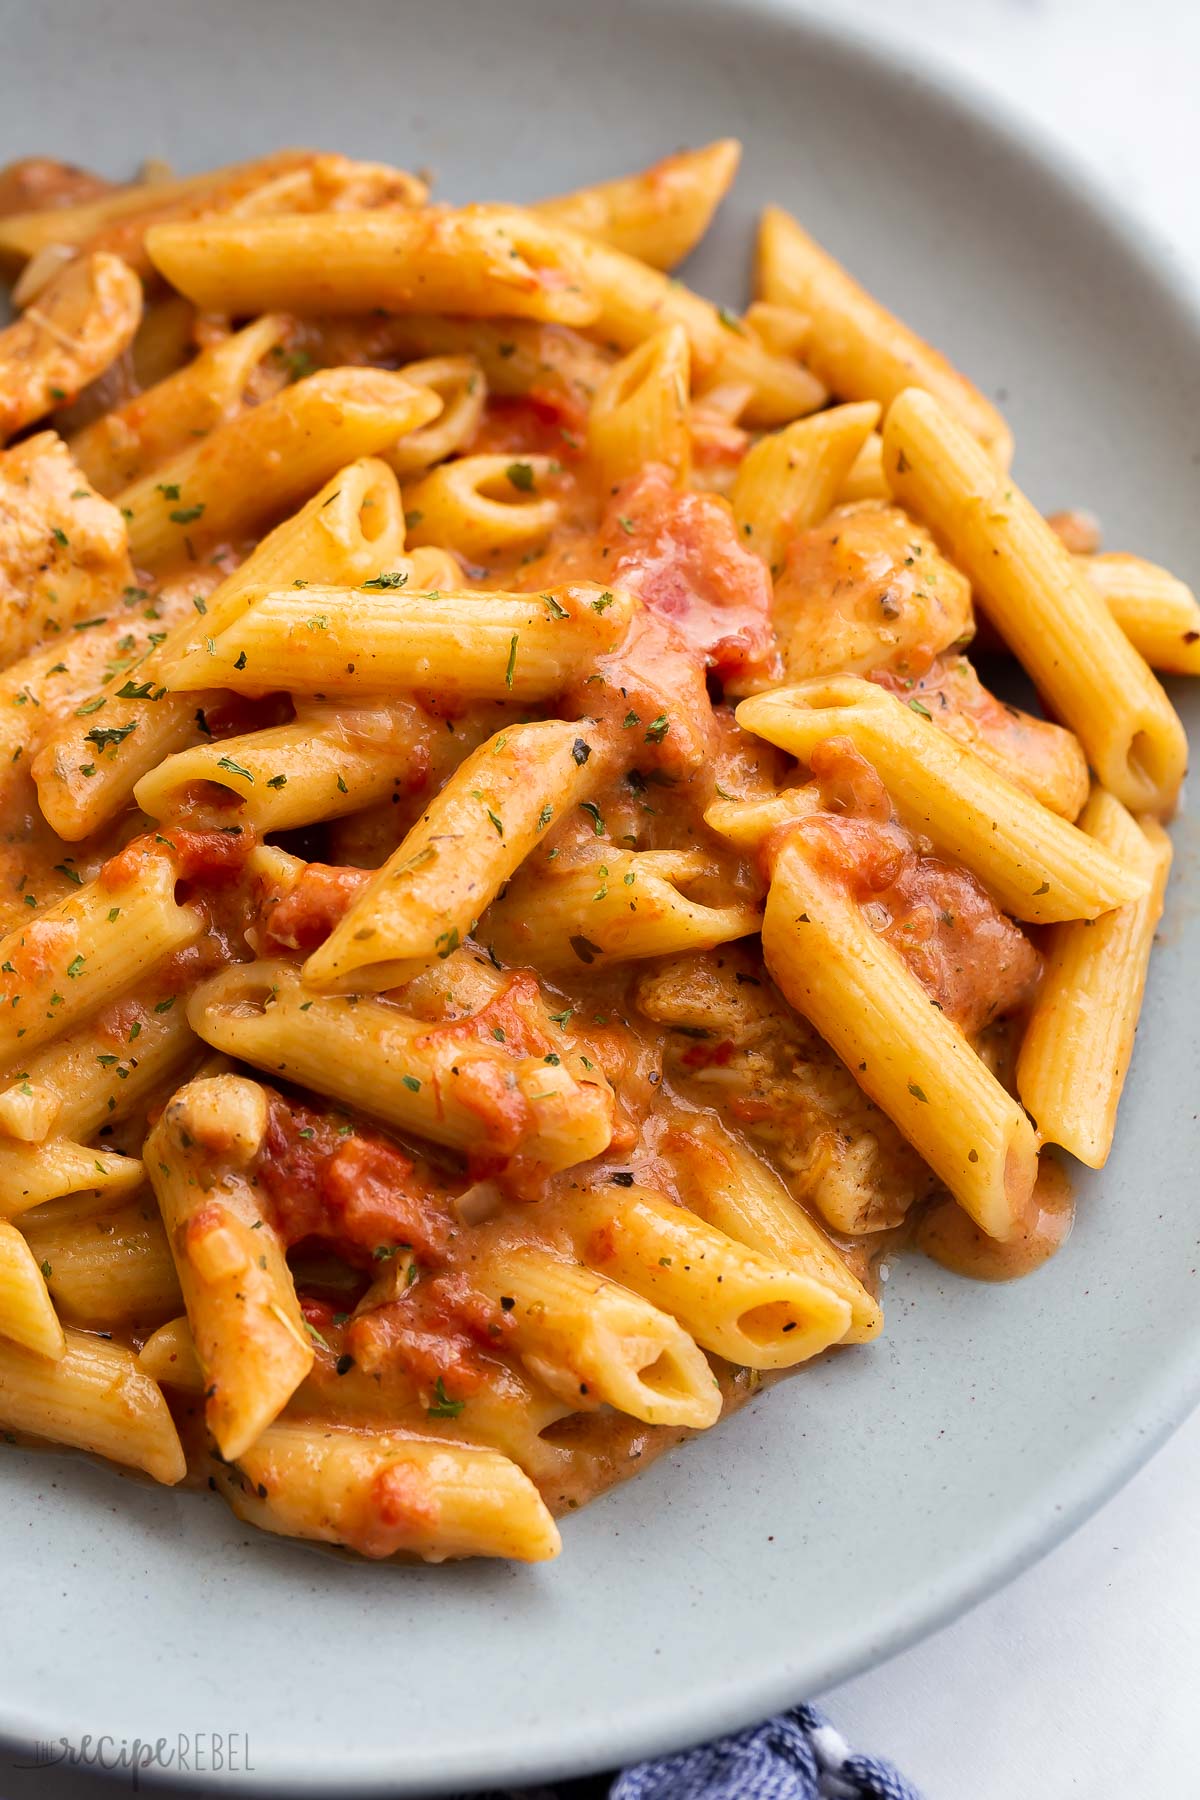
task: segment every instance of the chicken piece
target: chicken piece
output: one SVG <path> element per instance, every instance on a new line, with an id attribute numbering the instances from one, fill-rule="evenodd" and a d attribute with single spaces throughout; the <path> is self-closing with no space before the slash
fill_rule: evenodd
<path id="1" fill-rule="evenodd" d="M 102 616 L 115 597 L 135 582 L 128 552 L 126 525 L 118 509 L 92 491 L 62 441 L 52 433 L 42 433 L 0 453 L 0 663 L 6 666 L 41 642 L 85 619 Z"/>
<path id="2" fill-rule="evenodd" d="M 795 536 L 788 545 L 784 569 L 775 585 L 774 618 L 789 681 L 836 672 L 867 674 L 883 666 L 909 676 L 922 674 L 938 653 L 973 636 L 970 586 L 965 577 L 941 555 L 929 534 L 898 507 L 878 500 L 837 507 L 820 525 Z"/>
<path id="3" fill-rule="evenodd" d="M 676 1088 L 695 1103 L 714 1106 L 770 1158 L 798 1200 L 812 1207 L 836 1230 L 854 1235 L 884 1230 L 901 1222 L 912 1205 L 937 1189 L 937 1179 L 810 1025 L 790 1009 L 769 980 L 758 955 L 740 946 L 672 959 L 641 978 L 636 989 L 639 1010 L 666 1028 L 665 1071 Z"/>
<path id="4" fill-rule="evenodd" d="M 0 333 L 0 439 L 5 439 L 61 404 L 73 401 L 82 388 L 108 368 L 132 341 L 142 314 L 142 288 L 137 276 L 118 258 L 104 252 L 72 260 L 41 291 L 20 317 Z"/>
<path id="5" fill-rule="evenodd" d="M 30 155 L 0 168 L 0 216 L 72 206 L 96 199 L 112 190 L 113 184 L 100 176 L 55 158 Z"/>

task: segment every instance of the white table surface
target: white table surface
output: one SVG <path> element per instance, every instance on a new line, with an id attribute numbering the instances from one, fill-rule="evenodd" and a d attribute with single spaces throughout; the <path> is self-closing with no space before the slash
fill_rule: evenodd
<path id="1" fill-rule="evenodd" d="M 932 1800 L 1132 1800 L 1200 1794 L 1200 1540 L 1200 1418 L 1198 1414 L 1125 1488 L 1067 1543 L 1001 1593 L 921 1645 L 822 1697 L 822 1703 L 854 1746 L 893 1757 Z M 929 67 L 956 70 L 999 95 L 1153 223 L 1200 287 L 1200 214 L 1194 191 L 1200 160 L 1200 4 L 1192 0 L 913 0 L 828 0 L 802 9 L 845 20 L 914 49 Z M 0 1800 L 109 1800 L 115 1789 L 93 1777 L 15 1768 L 0 1752 Z"/>

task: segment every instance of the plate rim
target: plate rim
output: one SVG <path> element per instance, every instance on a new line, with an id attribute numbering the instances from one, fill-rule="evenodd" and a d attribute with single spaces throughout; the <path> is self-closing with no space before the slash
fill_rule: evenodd
<path id="1" fill-rule="evenodd" d="M 151 1767 L 140 1771 L 139 1783 L 159 1792 L 418 1797 L 469 1793 L 501 1782 L 518 1785 L 579 1777 L 614 1767 L 659 1756 L 742 1728 L 882 1664 L 962 1616 L 1040 1561 L 1090 1518 L 1154 1455 L 1200 1404 L 1200 1323 L 1162 1370 L 1149 1401 L 1123 1415 L 1078 1458 L 1060 1489 L 1040 1494 L 1015 1514 L 1008 1529 L 969 1559 L 961 1556 L 938 1572 L 920 1604 L 880 1615 L 869 1637 L 830 1652 L 815 1674 L 803 1678 L 792 1663 L 782 1663 L 768 1680 L 756 1669 L 740 1679 L 715 1668 L 710 1685 L 663 1697 L 661 1691 L 625 1710 L 616 1733 L 586 1719 L 560 1727 L 553 1743 L 513 1744 L 496 1735 L 446 1747 L 439 1770 L 382 1763 L 377 1749 L 357 1755 L 352 1745 L 330 1745 L 338 1772 L 272 1746 L 270 1763 L 260 1771 L 172 1778 Z M 1062 144 L 1042 122 L 958 67 L 940 51 L 919 46 L 890 25 L 845 21 L 802 0 L 641 0 L 649 9 L 732 29 L 754 16 L 845 61 L 864 64 L 878 78 L 904 81 L 918 102 L 924 97 L 958 128 L 992 138 L 1031 178 L 1050 183 L 1061 203 L 1083 214 L 1146 279 L 1200 352 L 1200 283 L 1187 272 L 1165 233 L 1102 180 L 1077 152 Z M 0 1750 L 28 1754 L 35 1743 L 90 1734 L 91 1721 L 14 1717 L 0 1693 Z"/>

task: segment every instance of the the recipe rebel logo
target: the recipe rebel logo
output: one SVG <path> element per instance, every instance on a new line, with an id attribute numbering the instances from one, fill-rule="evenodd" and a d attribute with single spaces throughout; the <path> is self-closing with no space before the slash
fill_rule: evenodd
<path id="1" fill-rule="evenodd" d="M 149 1740 L 86 1734 L 75 1740 L 65 1737 L 35 1742 L 32 1757 L 12 1764 L 19 1769 L 89 1768 L 128 1777 L 133 1792 L 140 1791 L 142 1772 L 214 1775 L 255 1772 L 247 1733 L 202 1731 Z"/>

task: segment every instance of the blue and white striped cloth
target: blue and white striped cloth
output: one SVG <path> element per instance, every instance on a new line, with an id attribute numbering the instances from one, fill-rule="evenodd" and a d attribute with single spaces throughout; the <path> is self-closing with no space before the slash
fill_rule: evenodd
<path id="1" fill-rule="evenodd" d="M 701 1746 L 630 1767 L 616 1777 L 528 1790 L 507 1790 L 480 1800 L 922 1800 L 920 1792 L 888 1762 L 853 1752 L 835 1729 L 814 1706 L 801 1705 L 760 1725 Z"/>

